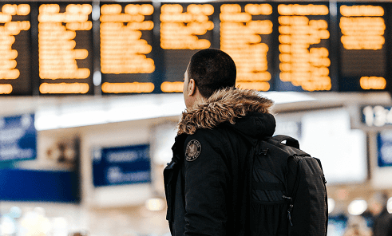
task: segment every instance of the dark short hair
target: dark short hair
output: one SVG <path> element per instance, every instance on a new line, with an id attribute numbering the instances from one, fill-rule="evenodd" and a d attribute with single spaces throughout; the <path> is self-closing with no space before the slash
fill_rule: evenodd
<path id="1" fill-rule="evenodd" d="M 200 93 L 203 97 L 208 98 L 216 91 L 224 88 L 231 87 L 235 87 L 236 73 L 236 67 L 234 62 L 232 58 L 226 53 L 220 50 L 216 49 L 205 49 L 199 51 L 193 55 L 190 61 L 188 68 L 188 77 L 194 79 L 195 83 L 198 88 Z"/>

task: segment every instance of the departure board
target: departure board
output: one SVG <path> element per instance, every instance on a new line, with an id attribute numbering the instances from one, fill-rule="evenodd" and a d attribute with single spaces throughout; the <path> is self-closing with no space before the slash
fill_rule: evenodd
<path id="1" fill-rule="evenodd" d="M 155 63 L 152 57 L 153 30 L 154 24 L 152 17 L 154 12 L 154 8 L 152 4 L 139 4 L 135 3 L 129 4 L 104 4 L 101 6 L 100 29 L 100 52 L 102 79 L 102 93 L 151 93 L 155 88 L 152 75 L 155 69 Z"/>
<path id="2" fill-rule="evenodd" d="M 30 53 L 31 49 L 30 44 L 30 5 L 26 4 L 8 4 L 0 3 L 0 95 L 32 95 L 31 79 L 30 72 Z"/>
<path id="3" fill-rule="evenodd" d="M 183 86 L 183 75 L 186 69 L 191 56 L 199 50 L 210 48 L 212 44 L 214 24 L 212 16 L 215 10 L 213 4 L 179 4 L 175 3 L 171 4 L 162 4 L 160 11 L 160 47 L 164 50 L 163 55 L 165 69 L 164 76 L 164 81 L 161 85 L 162 92 L 182 92 Z"/>
<path id="4" fill-rule="evenodd" d="M 329 9 L 327 4 L 316 3 L 312 4 L 304 4 L 278 4 L 279 40 L 279 79 L 276 83 L 276 89 L 284 91 L 329 91 L 332 87 L 331 79 L 329 75 L 329 68 L 331 64 L 329 57 L 329 40 L 330 36 L 329 27 Z"/>
<path id="5" fill-rule="evenodd" d="M 386 23 L 384 19 L 385 13 L 384 5 L 354 4 L 345 4 L 343 3 L 338 5 L 339 15 L 339 53 L 340 57 L 339 68 L 339 89 L 345 91 L 385 90 L 387 82 L 386 79 L 387 57 L 385 34 L 386 28 Z"/>
<path id="6" fill-rule="evenodd" d="M 61 3 L 57 4 L 43 4 L 39 5 L 38 21 L 38 49 L 39 71 L 40 84 L 39 88 L 40 94 L 90 94 L 93 92 L 92 77 L 92 62 L 93 58 L 92 51 L 92 22 L 91 18 L 92 8 L 92 4 L 74 4 Z"/>
<path id="7" fill-rule="evenodd" d="M 270 86 L 271 74 L 268 61 L 272 61 L 270 46 L 273 40 L 272 36 L 273 28 L 272 18 L 273 8 L 271 4 L 263 3 L 259 4 L 253 3 L 246 4 L 242 3 L 240 4 L 222 4 L 220 7 L 220 13 L 219 17 L 220 23 L 220 49 L 224 51 L 230 55 L 236 63 L 237 71 L 237 82 L 236 86 L 248 89 L 255 89 L 261 91 L 266 91 L 270 90 Z"/>
<path id="8" fill-rule="evenodd" d="M 27 95 L 68 95 L 83 94 L 92 95 L 170 93 L 182 93 L 184 73 L 192 56 L 201 49 L 215 48 L 223 50 L 234 59 L 237 69 L 237 87 L 259 91 L 334 92 L 367 92 L 392 91 L 392 72 L 388 69 L 392 63 L 392 2 L 384 1 L 272 1 L 227 1 L 179 2 L 175 1 L 157 2 L 148 0 L 122 1 L 104 0 L 100 1 L 82 0 L 63 1 L 35 0 L 8 0 L 0 2 L 0 96 Z"/>

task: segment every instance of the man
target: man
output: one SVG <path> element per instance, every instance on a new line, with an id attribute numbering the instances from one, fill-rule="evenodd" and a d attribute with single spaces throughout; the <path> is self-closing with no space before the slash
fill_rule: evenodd
<path id="1" fill-rule="evenodd" d="M 388 197 L 386 193 L 376 192 L 372 197 L 370 200 L 370 210 L 374 217 L 373 228 L 373 236 L 392 236 L 392 215 L 388 213 L 387 208 Z"/>
<path id="2" fill-rule="evenodd" d="M 271 100 L 261 97 L 255 91 L 235 89 L 236 69 L 235 64 L 231 57 L 222 51 L 214 49 L 206 49 L 198 52 L 192 56 L 184 76 L 183 96 L 187 108 L 178 125 L 178 134 L 173 148 L 173 158 L 164 171 L 165 185 L 165 190 L 168 207 L 167 217 L 172 235 L 176 236 L 191 235 L 234 236 L 250 235 L 249 230 L 249 211 L 250 207 L 248 158 L 251 147 L 256 143 L 257 139 L 273 135 L 275 128 L 275 118 L 269 111 L 273 103 Z"/>

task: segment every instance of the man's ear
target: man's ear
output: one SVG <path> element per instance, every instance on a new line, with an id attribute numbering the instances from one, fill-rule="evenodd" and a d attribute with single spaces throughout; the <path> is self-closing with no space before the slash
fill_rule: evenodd
<path id="1" fill-rule="evenodd" d="M 196 84 L 194 80 L 195 79 L 189 79 L 188 87 L 187 90 L 188 96 L 190 96 L 195 95 L 196 91 Z"/>

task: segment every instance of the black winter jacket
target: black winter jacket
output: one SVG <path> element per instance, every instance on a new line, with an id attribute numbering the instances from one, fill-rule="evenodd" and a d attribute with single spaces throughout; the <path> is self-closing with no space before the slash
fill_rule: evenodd
<path id="1" fill-rule="evenodd" d="M 164 170 L 165 190 L 168 208 L 167 217 L 172 235 L 177 236 L 192 236 L 200 235 L 221 236 L 238 236 L 249 235 L 249 201 L 247 173 L 249 152 L 251 147 L 259 139 L 273 134 L 275 129 L 275 117 L 268 111 L 273 101 L 258 96 L 256 92 L 245 90 L 231 89 L 217 92 L 206 101 L 190 111 L 184 112 L 179 125 L 178 135 L 173 146 L 173 159 Z"/>
<path id="2" fill-rule="evenodd" d="M 375 216 L 373 227 L 373 236 L 392 236 L 392 215 L 388 213 L 386 206 L 381 213 L 376 217 Z"/>

